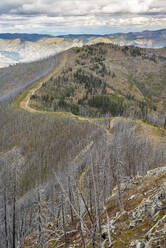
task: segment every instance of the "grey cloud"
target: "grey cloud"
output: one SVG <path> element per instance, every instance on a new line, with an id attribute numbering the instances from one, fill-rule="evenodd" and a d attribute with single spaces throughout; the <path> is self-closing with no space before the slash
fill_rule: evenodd
<path id="1" fill-rule="evenodd" d="M 7 32 L 6 26 L 10 25 L 10 30 L 23 30 L 21 29 L 31 30 L 37 32 L 46 29 L 55 32 L 61 27 L 62 29 L 66 30 L 66 28 L 87 27 L 98 27 L 102 26 L 119 27 L 128 27 L 126 28 L 141 26 L 151 27 L 159 26 L 164 27 L 166 24 L 165 16 L 166 12 L 166 4 L 165 0 L 115 0 L 37 0 L 14 0 L 7 0 L 0 4 L 0 29 Z"/>
<path id="2" fill-rule="evenodd" d="M 60 14 L 61 15 L 65 15 L 67 12 L 67 15 L 83 15 L 91 13 L 91 14 L 100 13 L 102 14 L 106 12 L 107 13 L 128 12 L 133 13 L 131 12 L 136 12 L 139 7 L 144 10 L 144 7 L 149 5 L 150 0 L 145 0 L 143 5 L 142 1 L 138 0 L 128 0 L 124 1 L 118 0 L 102 0 L 104 1 L 98 0 L 83 0 L 85 1 L 79 0 L 55 0 L 57 1 L 51 0 L 38 0 L 40 1 L 32 0 L 28 0 L 24 1 L 20 0 L 16 0 L 13 5 L 13 1 L 8 0 L 4 3 L 2 4 L 1 2 L 0 7 L 0 11 L 3 10 L 12 13 L 16 14 L 23 13 L 28 13 L 28 14 L 36 12 L 39 13 L 43 13 L 47 14 L 51 13 L 56 15 Z"/>

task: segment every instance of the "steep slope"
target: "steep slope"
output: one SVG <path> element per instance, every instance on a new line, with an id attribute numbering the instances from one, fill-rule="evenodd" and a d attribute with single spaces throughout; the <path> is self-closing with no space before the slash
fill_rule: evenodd
<path id="1" fill-rule="evenodd" d="M 114 188 L 112 196 L 107 201 L 105 206 L 102 210 L 101 228 L 102 236 L 102 240 L 98 239 L 98 244 L 96 243 L 94 247 L 101 247 L 106 248 L 110 247 L 115 248 L 136 248 L 140 247 L 151 248 L 157 248 L 155 247 L 165 248 L 166 244 L 166 182 L 166 167 L 149 171 L 145 177 L 139 176 L 131 178 L 126 178 L 122 185 L 123 191 L 123 198 L 125 211 L 121 214 L 119 211 L 117 196 L 117 188 Z M 90 240 L 90 237 L 85 237 L 85 246 L 83 245 L 80 230 L 78 230 L 78 220 L 76 220 L 72 231 L 71 225 L 66 225 L 68 244 L 67 246 L 64 245 L 64 234 L 59 235 L 57 231 L 56 224 L 52 221 L 47 224 L 48 235 L 47 233 L 46 235 L 48 239 L 46 247 L 49 248 L 56 247 L 84 247 L 89 248 L 93 247 Z M 27 236 L 20 248 L 32 247 L 34 248 L 38 247 L 38 234 L 36 233 Z M 52 233 L 50 240 L 49 239 L 49 233 Z M 84 218 L 88 217 L 85 214 Z"/>
<path id="2" fill-rule="evenodd" d="M 66 115 L 62 115 L 43 113 L 30 113 L 23 111 L 14 110 L 10 107 L 1 107 L 0 112 L 0 175 L 2 184 L 1 189 L 0 216 L 2 219 L 5 215 L 5 208 L 4 191 L 7 198 L 8 220 L 8 233 L 13 233 L 12 221 L 15 217 L 16 229 L 16 245 L 25 244 L 21 247 L 40 247 L 38 242 L 42 242 L 44 248 L 61 245 L 64 248 L 64 226 L 66 231 L 69 235 L 66 247 L 73 247 L 75 242 L 79 248 L 82 245 L 80 229 L 80 216 L 78 219 L 78 212 L 80 211 L 85 223 L 89 230 L 83 228 L 83 234 L 87 247 L 92 247 L 91 243 L 94 238 L 95 247 L 98 247 L 97 243 L 103 242 L 98 227 L 93 230 L 89 222 L 89 216 L 85 207 L 80 199 L 82 193 L 86 204 L 91 211 L 94 225 L 96 225 L 95 208 L 99 206 L 98 216 L 101 222 L 103 233 L 105 232 L 106 216 L 103 207 L 104 203 L 110 212 L 110 220 L 119 210 L 116 193 L 113 189 L 116 185 L 117 179 L 117 169 L 120 161 L 123 161 L 123 167 L 121 173 L 121 184 L 126 177 L 130 182 L 129 178 L 139 174 L 144 176 L 148 170 L 165 165 L 166 157 L 166 133 L 163 129 L 146 124 L 141 121 L 135 121 L 118 117 L 95 120 L 82 120 Z M 0 246 L 5 248 L 5 224 L 0 225 Z M 15 210 L 17 216 L 13 217 L 14 193 L 17 199 Z M 138 188 L 131 184 L 131 191 L 128 197 L 132 196 Z M 68 200 L 71 192 L 72 203 L 75 210 L 71 210 L 71 205 Z M 62 216 L 62 206 L 64 206 L 65 216 L 64 225 Z M 94 185 L 98 191 L 96 200 L 94 192 Z M 109 246 L 106 238 L 105 248 Z M 139 184 L 144 186 L 144 182 L 140 181 Z M 59 187 L 59 179 L 63 186 Z M 126 205 L 124 196 L 125 211 L 127 209 Z M 142 239 L 140 233 L 137 239 Z M 117 241 L 115 237 L 112 241 Z M 16 184 L 16 193 L 14 190 Z M 112 201 L 107 199 L 111 197 Z M 73 215 L 73 224 L 71 217 Z M 91 193 L 91 201 L 89 198 Z M 100 205 L 96 205 L 98 201 Z M 94 231 L 96 233 L 93 238 Z M 156 181 L 152 179 L 153 183 Z"/>

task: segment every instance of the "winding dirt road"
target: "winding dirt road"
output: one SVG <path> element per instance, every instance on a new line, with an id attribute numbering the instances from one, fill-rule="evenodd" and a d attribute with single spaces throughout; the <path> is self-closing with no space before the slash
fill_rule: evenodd
<path id="1" fill-rule="evenodd" d="M 60 56 L 58 63 L 57 64 L 51 72 L 46 75 L 46 76 L 39 80 L 35 87 L 34 87 L 31 89 L 29 89 L 28 93 L 24 99 L 22 100 L 21 101 L 19 105 L 20 108 L 32 113 L 40 113 L 45 114 L 43 113 L 48 113 L 47 111 L 37 110 L 31 107 L 29 103 L 30 103 L 30 99 L 32 95 L 34 95 L 37 90 L 41 88 L 43 83 L 48 81 L 53 75 L 54 77 L 59 75 L 64 67 L 68 59 L 68 54 L 64 53 Z M 100 124 L 97 124 L 95 118 L 90 118 L 81 116 L 77 116 L 71 113 L 67 112 L 50 112 L 61 116 L 67 117 L 71 117 L 80 121 L 88 121 L 92 123 L 96 123 L 100 128 Z M 108 137 L 112 136 L 107 128 L 104 128 L 108 136 Z"/>
<path id="2" fill-rule="evenodd" d="M 38 84 L 34 88 L 30 89 L 27 95 L 20 103 L 20 108 L 30 112 L 32 113 L 39 112 L 37 113 L 41 113 L 44 111 L 41 111 L 31 108 L 30 105 L 29 106 L 31 96 L 34 95 L 37 90 L 40 89 L 43 83 L 48 81 L 51 77 L 59 74 L 64 67 L 67 61 L 67 57 L 66 54 L 62 54 L 59 59 L 58 63 L 57 64 L 51 72 L 46 75 L 46 76 L 39 80 Z"/>

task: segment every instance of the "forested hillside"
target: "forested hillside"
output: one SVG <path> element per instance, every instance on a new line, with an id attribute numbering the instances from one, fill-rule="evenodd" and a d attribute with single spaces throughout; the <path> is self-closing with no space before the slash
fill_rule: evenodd
<path id="1" fill-rule="evenodd" d="M 31 96 L 31 106 L 39 110 L 56 111 L 67 111 L 79 115 L 91 117 L 118 116 L 131 116 L 134 118 L 143 119 L 154 123 L 158 123 L 164 126 L 165 122 L 166 91 L 165 77 L 166 69 L 166 49 L 156 50 L 144 49 L 133 47 L 121 47 L 114 45 L 101 43 L 93 46 L 86 46 L 82 48 L 73 48 L 64 53 L 67 58 L 67 62 L 58 75 L 51 77 L 50 80 L 45 82 L 40 89 Z"/>

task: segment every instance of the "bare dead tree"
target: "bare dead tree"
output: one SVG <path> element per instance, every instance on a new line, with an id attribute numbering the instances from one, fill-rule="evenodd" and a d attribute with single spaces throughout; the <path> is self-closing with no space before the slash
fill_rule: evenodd
<path id="1" fill-rule="evenodd" d="M 65 208 L 64 204 L 65 204 L 64 200 L 64 196 L 62 192 L 61 197 L 61 202 L 62 216 L 63 230 L 65 243 L 65 247 L 67 247 L 68 241 L 66 232 L 65 217 Z"/>

